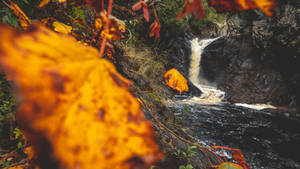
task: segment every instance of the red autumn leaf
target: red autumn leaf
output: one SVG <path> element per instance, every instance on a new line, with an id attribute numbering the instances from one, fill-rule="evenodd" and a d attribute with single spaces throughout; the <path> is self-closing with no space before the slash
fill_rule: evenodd
<path id="1" fill-rule="evenodd" d="M 149 22 L 149 12 L 147 7 L 143 7 L 144 17 L 147 22 Z"/>
<path id="2" fill-rule="evenodd" d="M 232 158 L 242 167 L 244 168 L 242 169 L 250 169 L 249 165 L 245 162 L 245 160 L 244 156 L 240 150 L 240 149 L 233 148 L 221 146 L 217 146 L 215 145 L 213 146 L 216 150 L 221 149 L 229 150 L 233 152 Z M 223 168 L 219 168 L 217 169 L 221 169 Z M 223 164 L 225 164 L 224 162 Z"/>
<path id="3" fill-rule="evenodd" d="M 143 1 L 139 1 L 139 2 L 133 5 L 132 8 L 133 11 L 137 11 L 141 9 L 142 7 L 142 5 Z"/>
<path id="4" fill-rule="evenodd" d="M 199 19 L 203 19 L 205 17 L 204 10 L 202 3 L 202 0 L 186 0 L 184 4 L 183 8 L 180 12 L 177 17 L 177 21 L 178 20 L 182 18 L 187 14 L 193 13 L 194 16 Z"/>
<path id="5" fill-rule="evenodd" d="M 147 3 L 143 1 L 139 1 L 139 2 L 132 6 L 132 10 L 135 11 L 137 11 L 141 9 L 142 8 L 143 8 L 144 16 L 145 19 L 148 23 L 149 21 L 149 14 L 148 7 Z"/>
<path id="6" fill-rule="evenodd" d="M 209 6 L 210 6 L 214 7 L 217 11 L 217 12 L 236 11 L 234 10 L 242 11 L 252 9 L 259 9 L 263 11 L 267 16 L 273 16 L 276 5 L 276 1 L 274 0 L 231 0 L 209 0 L 208 2 Z"/>
<path id="7" fill-rule="evenodd" d="M 149 29 L 148 33 L 147 33 L 149 37 L 151 37 L 155 36 L 155 42 L 160 36 L 160 24 L 155 21 L 155 22 L 151 24 Z"/>

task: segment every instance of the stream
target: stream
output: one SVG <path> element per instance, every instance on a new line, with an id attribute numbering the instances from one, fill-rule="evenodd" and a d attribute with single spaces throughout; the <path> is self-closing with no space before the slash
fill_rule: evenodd
<path id="1" fill-rule="evenodd" d="M 222 101 L 225 93 L 217 89 L 202 77 L 200 77 L 200 66 L 202 52 L 209 44 L 217 39 L 202 40 L 194 39 L 191 42 L 192 51 L 190 61 L 189 80 L 203 92 L 202 97 L 186 98 L 181 96 L 172 100 L 167 101 L 167 105 L 175 114 L 177 120 L 185 132 L 196 139 L 201 144 L 210 146 L 215 143 L 219 146 L 225 146 L 240 149 L 245 156 L 246 161 L 252 169 L 300 169 L 300 140 L 300 120 L 299 113 L 292 113 L 288 111 L 268 105 L 251 105 L 239 103 L 240 104 L 229 103 Z M 228 151 L 223 151 L 223 155 L 230 159 L 232 154 Z"/>

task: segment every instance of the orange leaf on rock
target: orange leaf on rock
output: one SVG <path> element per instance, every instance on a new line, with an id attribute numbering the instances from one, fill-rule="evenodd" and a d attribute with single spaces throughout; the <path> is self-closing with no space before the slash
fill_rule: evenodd
<path id="1" fill-rule="evenodd" d="M 35 27 L 29 32 L 21 33 L 9 27 L 0 26 L 0 61 L 1 65 L 14 81 L 17 87 L 15 91 L 19 105 L 17 112 L 17 119 L 32 147 L 41 168 L 47 168 L 52 167 L 68 169 L 80 168 L 85 169 L 124 169 L 149 167 L 153 162 L 160 160 L 162 156 L 155 142 L 150 123 L 146 120 L 137 100 L 129 90 L 130 81 L 121 76 L 110 62 L 98 58 L 98 51 L 94 48 L 83 45 L 70 36 L 56 33 L 43 27 Z"/>
<path id="2" fill-rule="evenodd" d="M 259 9 L 263 11 L 267 16 L 273 16 L 274 14 L 275 9 L 276 5 L 276 1 L 274 0 L 209 0 L 208 2 L 209 6 L 211 6 L 215 8 L 218 12 L 231 11 L 235 10 L 242 11 L 252 9 Z"/>
<path id="3" fill-rule="evenodd" d="M 173 89 L 177 90 L 180 94 L 181 93 L 185 91 L 189 91 L 187 81 L 183 75 L 175 69 L 173 68 L 171 69 L 167 72 L 165 73 L 164 77 L 166 81 L 166 84 Z"/>

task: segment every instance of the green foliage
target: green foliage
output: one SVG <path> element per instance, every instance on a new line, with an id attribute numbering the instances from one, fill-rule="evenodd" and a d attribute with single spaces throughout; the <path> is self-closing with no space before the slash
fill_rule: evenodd
<path id="1" fill-rule="evenodd" d="M 216 12 L 215 8 L 211 7 L 208 6 L 207 0 L 203 0 L 204 10 L 205 8 L 206 19 L 205 17 L 203 21 L 205 22 L 208 21 L 218 24 L 219 23 L 223 23 L 226 19 L 226 14 L 221 14 Z"/>
<path id="2" fill-rule="evenodd" d="M 20 26 L 18 22 L 18 19 L 11 10 L 7 8 L 2 8 L 4 9 L 0 9 L 0 18 L 2 23 L 10 25 L 14 27 L 19 28 Z"/>
<path id="3" fill-rule="evenodd" d="M 185 165 L 187 166 L 181 165 L 180 164 L 179 169 L 194 169 L 194 167 L 190 164 Z"/>
<path id="4" fill-rule="evenodd" d="M 17 128 L 15 128 L 13 134 L 14 132 L 15 139 L 17 139 L 21 137 L 23 135 L 19 128 L 15 127 Z"/>
<path id="5" fill-rule="evenodd" d="M 14 138 L 17 142 L 17 148 L 20 149 L 23 147 L 23 142 L 25 142 L 26 145 L 26 141 L 24 141 L 24 136 L 24 135 L 20 129 L 16 127 L 13 132 L 14 134 Z"/>
<path id="6" fill-rule="evenodd" d="M 156 166 L 152 165 L 151 165 L 149 169 L 155 169 Z"/>
<path id="7" fill-rule="evenodd" d="M 154 100 L 158 102 L 161 102 L 161 100 L 159 96 L 154 93 L 149 93 L 149 96 Z"/>
<path id="8" fill-rule="evenodd" d="M 85 24 L 86 22 L 85 18 L 84 15 L 85 17 L 85 12 L 83 8 L 81 7 L 73 7 L 73 11 L 72 9 L 73 13 L 73 19 L 80 20 L 84 22 Z"/>
<path id="9" fill-rule="evenodd" d="M 176 18 L 178 14 L 181 10 L 183 6 L 184 2 L 184 0 L 164 0 L 163 2 L 163 6 L 162 6 L 157 9 L 158 15 L 158 16 L 163 27 L 162 28 L 162 29 L 170 31 L 173 33 L 182 30 L 187 26 L 189 18 L 192 16 L 188 15 L 187 15 L 183 18 L 179 20 L 176 20 Z"/>
<path id="10" fill-rule="evenodd" d="M 176 150 L 178 151 L 173 153 L 177 158 L 181 159 L 185 159 L 189 162 L 192 160 L 190 159 L 196 155 L 196 153 L 195 149 L 197 149 L 197 147 L 195 146 L 188 146 L 188 148 L 187 152 L 182 151 L 178 150 Z"/>
<path id="11" fill-rule="evenodd" d="M 179 20 L 175 20 L 178 14 L 182 9 L 183 3 L 184 5 L 184 0 L 164 0 L 162 6 L 158 8 L 158 15 L 162 25 L 162 29 L 171 32 L 171 34 L 175 34 L 175 35 L 180 32 L 184 29 L 186 28 L 191 29 L 196 33 L 200 33 L 202 29 L 210 26 L 210 24 L 219 24 L 223 23 L 226 19 L 226 15 L 222 14 L 218 14 L 214 8 L 208 6 L 207 0 L 203 0 L 203 5 L 205 12 L 206 17 L 204 19 L 200 20 L 194 17 L 190 14 Z"/>
<path id="12" fill-rule="evenodd" d="M 15 126 L 16 125 L 14 120 L 15 112 L 15 103 L 13 95 L 12 95 L 10 83 L 7 81 L 5 75 L 1 74 L 0 75 L 0 135 L 0 148 L 2 149 L 13 148 L 17 147 L 17 145 L 13 145 L 13 147 L 7 146 L 8 144 L 6 143 L 10 142 L 10 138 L 14 138 L 15 134 L 14 135 L 13 130 Z M 1 146 L 5 146 L 3 147 L 1 147 Z"/>
<path id="13" fill-rule="evenodd" d="M 4 121 L 7 115 L 14 114 L 14 108 L 15 104 L 13 96 L 11 92 L 11 88 L 9 82 L 8 82 L 3 74 L 0 74 L 0 132 L 1 130 L 1 122 Z"/>
<path id="14" fill-rule="evenodd" d="M 24 3 L 28 5 L 30 4 L 29 0 L 23 0 Z"/>
<path id="15" fill-rule="evenodd" d="M 211 7 L 208 6 L 207 0 L 203 0 L 203 5 L 205 12 L 206 17 L 202 20 L 201 21 L 193 17 L 190 18 L 189 23 L 190 26 L 193 31 L 197 33 L 200 33 L 203 28 L 208 28 L 211 26 L 209 25 L 218 24 L 216 25 L 224 23 L 226 20 L 226 16 L 225 14 L 221 14 L 217 13 L 215 9 Z"/>
<path id="16" fill-rule="evenodd" d="M 173 153 L 176 157 L 176 158 L 180 159 L 184 159 L 189 163 L 191 162 L 191 158 L 195 156 L 196 154 L 195 148 L 196 149 L 198 148 L 195 146 L 188 146 L 188 148 L 187 152 L 182 151 L 178 150 L 176 150 L 178 151 Z M 179 169 L 194 169 L 194 167 L 190 164 L 185 165 L 187 166 L 183 165 L 181 165 L 180 164 Z"/>
<path id="17" fill-rule="evenodd" d="M 8 161 L 2 161 L 0 166 L 2 167 L 0 168 L 5 168 L 10 166 L 10 162 Z"/>
<path id="18" fill-rule="evenodd" d="M 191 112 L 190 107 L 188 105 L 184 105 L 183 108 L 183 113 L 186 114 L 190 114 Z"/>

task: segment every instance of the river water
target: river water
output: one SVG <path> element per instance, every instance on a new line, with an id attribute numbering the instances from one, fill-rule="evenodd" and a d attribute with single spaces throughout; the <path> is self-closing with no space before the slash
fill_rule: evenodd
<path id="1" fill-rule="evenodd" d="M 280 109 L 270 105 L 249 105 L 241 103 L 234 104 L 228 103 L 222 101 L 225 93 L 217 89 L 210 83 L 200 76 L 200 66 L 202 51 L 215 39 L 201 40 L 195 39 L 191 41 L 191 45 L 192 49 L 189 78 L 191 82 L 205 93 L 200 97 L 184 99 L 177 99 L 167 102 L 168 106 L 175 114 L 185 132 L 196 139 L 201 144 L 209 146 L 215 144 L 221 146 L 226 146 L 241 149 L 245 157 L 246 161 L 252 169 L 300 169 L 300 120 L 299 113 L 291 113 L 285 110 Z M 231 157 L 230 152 L 224 151 L 223 156 Z"/>

